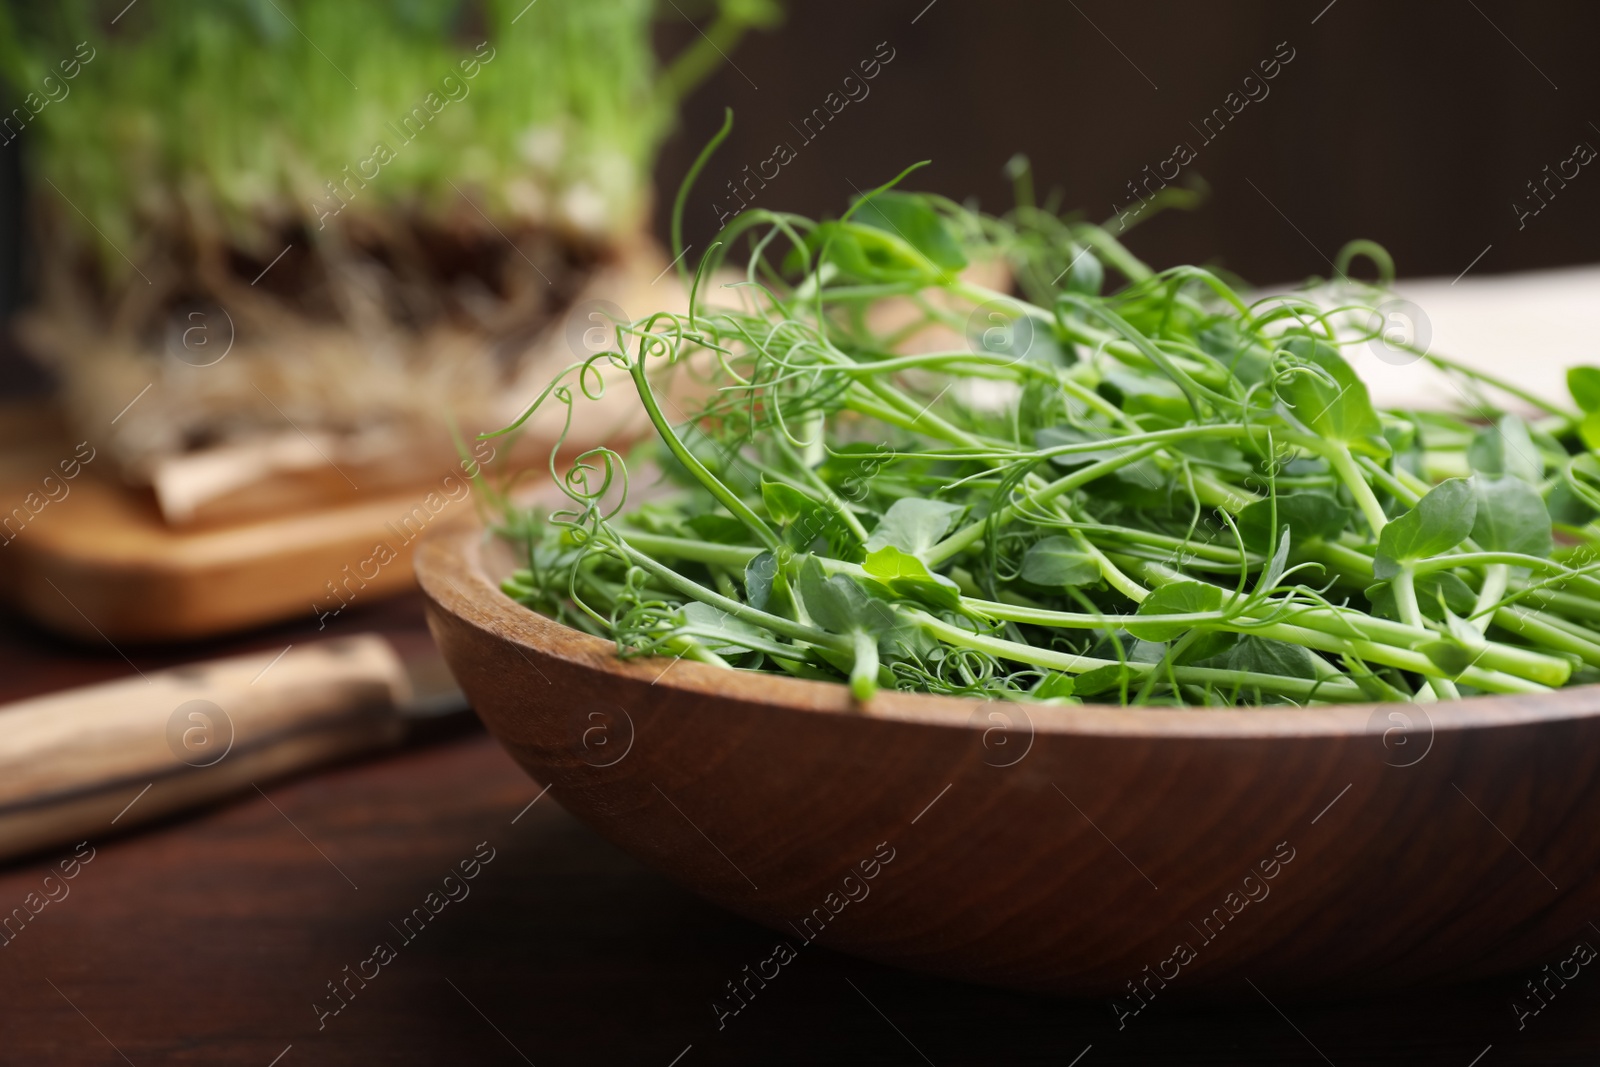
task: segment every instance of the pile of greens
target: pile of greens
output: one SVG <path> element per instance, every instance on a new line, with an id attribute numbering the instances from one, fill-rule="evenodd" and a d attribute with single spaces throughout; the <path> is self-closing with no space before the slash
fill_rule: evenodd
<path id="1" fill-rule="evenodd" d="M 862 702 L 882 688 L 1024 700 L 1188 706 L 1433 700 L 1480 693 L 1529 693 L 1600 678 L 1600 582 L 1590 561 L 1600 538 L 1600 369 L 1573 370 L 1571 411 L 1432 354 L 1421 353 L 1469 399 L 1469 415 L 1377 410 L 1340 349 L 1372 339 L 1379 291 L 1348 278 L 1358 257 L 1390 279 L 1388 256 L 1365 241 L 1343 251 L 1333 283 L 1248 301 L 1216 272 L 1188 266 L 1153 272 L 1101 227 L 1024 202 L 1005 217 L 986 216 L 936 196 L 897 192 L 895 179 L 829 222 L 756 209 L 738 217 L 698 266 L 694 311 L 616 324 L 615 351 L 570 368 L 532 404 L 564 403 L 569 422 L 621 372 L 659 435 L 627 458 L 605 448 L 579 455 L 557 479 L 572 503 L 554 514 L 506 507 L 499 530 L 527 553 L 503 590 L 536 611 L 615 641 L 621 655 L 682 657 L 736 669 L 845 681 Z M 962 274 L 972 262 L 999 257 L 1008 263 L 1023 297 L 989 290 Z M 687 414 L 668 398 L 672 369 L 700 375 L 701 408 Z M 730 246 L 749 246 L 742 282 L 708 292 Z"/>

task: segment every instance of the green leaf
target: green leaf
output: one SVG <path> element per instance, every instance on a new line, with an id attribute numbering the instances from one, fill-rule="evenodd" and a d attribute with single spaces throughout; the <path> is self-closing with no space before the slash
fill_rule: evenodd
<path id="1" fill-rule="evenodd" d="M 1233 320 L 1222 318 L 1207 326 L 1198 333 L 1197 338 L 1200 348 L 1226 366 L 1247 384 L 1257 384 L 1265 381 L 1270 369 L 1270 358 L 1257 340 L 1245 336 Z"/>
<path id="2" fill-rule="evenodd" d="M 1354 515 L 1352 510 L 1343 506 L 1332 496 L 1323 492 L 1297 490 L 1293 492 L 1280 492 L 1277 497 L 1276 522 L 1279 533 L 1287 524 L 1297 547 L 1315 540 L 1332 540 L 1348 527 Z M 1266 499 L 1248 505 L 1235 517 L 1238 527 L 1247 547 L 1255 551 L 1266 551 L 1273 531 L 1272 500 Z"/>
<path id="3" fill-rule="evenodd" d="M 1534 441 L 1525 421 L 1515 414 L 1505 414 L 1496 426 L 1484 428 L 1476 434 L 1468 449 L 1468 461 L 1473 470 L 1479 473 L 1497 476 L 1506 475 L 1535 485 L 1542 479 L 1544 464 L 1540 449 Z"/>
<path id="4" fill-rule="evenodd" d="M 909 496 L 894 502 L 871 533 L 865 545 L 868 554 L 889 545 L 914 555 L 924 552 L 942 538 L 964 508 L 959 505 Z"/>
<path id="5" fill-rule="evenodd" d="M 861 566 L 867 574 L 888 583 L 897 577 L 934 577 L 927 564 L 911 553 L 903 552 L 889 543 L 868 553 Z"/>
<path id="6" fill-rule="evenodd" d="M 1592 411 L 1585 414 L 1578 426 L 1578 433 L 1585 446 L 1592 451 L 1600 451 L 1600 411 Z"/>
<path id="7" fill-rule="evenodd" d="M 1297 372 L 1279 387 L 1279 395 L 1298 419 L 1319 436 L 1376 457 L 1387 456 L 1389 449 L 1383 435 L 1383 425 L 1371 403 L 1367 387 L 1333 346 L 1323 341 L 1304 336 L 1291 338 L 1282 346 L 1303 362 L 1321 371 L 1321 375 L 1305 371 Z"/>
<path id="8" fill-rule="evenodd" d="M 744 577 L 747 603 L 756 608 L 764 610 L 770 598 L 774 580 L 778 572 L 777 560 L 771 551 L 763 551 L 746 563 Z"/>
<path id="9" fill-rule="evenodd" d="M 1313 653 L 1302 646 L 1245 633 L 1227 652 L 1196 664 L 1202 666 L 1296 678 L 1315 679 L 1317 675 Z"/>
<path id="10" fill-rule="evenodd" d="M 686 625 L 727 635 L 727 640 L 720 643 L 714 640 L 700 639 L 711 651 L 720 655 L 738 654 L 748 651 L 748 646 L 739 642 L 739 637 L 771 638 L 769 633 L 722 610 L 697 601 L 690 601 L 683 606 L 681 614 Z"/>
<path id="11" fill-rule="evenodd" d="M 890 544 L 869 553 L 862 567 L 870 575 L 885 584 L 892 592 L 938 608 L 954 609 L 960 606 L 960 591 L 956 583 L 945 576 L 931 573 L 920 558 L 904 552 Z"/>
<path id="12" fill-rule="evenodd" d="M 1384 425 L 1384 438 L 1392 453 L 1397 459 L 1403 457 L 1407 460 L 1415 460 L 1420 454 L 1418 442 L 1419 430 L 1417 424 L 1410 422 L 1399 423 L 1387 421 Z"/>
<path id="13" fill-rule="evenodd" d="M 1439 555 L 1457 546 L 1472 533 L 1476 514 L 1476 496 L 1468 479 L 1454 478 L 1441 482 L 1420 499 L 1415 507 L 1385 525 L 1380 538 L 1374 565 L 1374 577 L 1385 579 L 1393 577 L 1402 564 Z"/>
<path id="14" fill-rule="evenodd" d="M 1587 501 L 1581 498 L 1564 479 L 1555 482 L 1546 499 L 1546 508 L 1553 521 L 1574 526 L 1583 526 L 1600 516 L 1599 512 Z"/>
<path id="15" fill-rule="evenodd" d="M 1433 664 L 1452 677 L 1457 676 L 1471 666 L 1479 654 L 1455 638 L 1442 637 L 1420 645 L 1417 650 L 1426 655 Z"/>
<path id="16" fill-rule="evenodd" d="M 1074 683 L 1075 695 L 1082 697 L 1099 695 L 1119 688 L 1134 677 L 1131 671 L 1120 664 L 1108 664 L 1076 676 Z"/>
<path id="17" fill-rule="evenodd" d="M 816 624 L 835 633 L 848 633 L 859 626 L 860 615 L 864 614 L 866 594 L 852 582 L 842 576 L 828 576 L 815 557 L 806 557 L 799 574 L 798 590 L 806 610 Z"/>
<path id="18" fill-rule="evenodd" d="M 763 478 L 760 486 L 763 502 L 770 517 L 779 525 L 786 525 L 813 513 L 827 510 L 825 505 L 786 483 L 771 481 Z"/>
<path id="19" fill-rule="evenodd" d="M 1072 244 L 1064 251 L 1071 256 L 1065 289 L 1070 292 L 1096 296 L 1100 294 L 1104 281 L 1104 268 L 1098 257 L 1092 250 Z"/>
<path id="20" fill-rule="evenodd" d="M 1593 412 L 1600 411 L 1600 368 L 1584 365 L 1570 367 L 1567 373 L 1567 383 L 1569 391 L 1578 407 L 1585 412 Z"/>
<path id="21" fill-rule="evenodd" d="M 824 256 L 847 276 L 861 281 L 890 283 L 905 282 L 932 284 L 944 279 L 948 274 L 927 256 L 896 234 L 871 226 L 848 222 L 831 221 L 819 223 L 807 241 L 808 248 Z M 798 265 L 799 255 L 791 255 L 791 263 Z"/>
<path id="22" fill-rule="evenodd" d="M 1441 621 L 1445 618 L 1445 608 L 1455 612 L 1471 612 L 1477 596 L 1457 575 L 1446 572 L 1432 572 L 1418 577 L 1414 584 L 1419 607 L 1425 617 Z M 1397 621 L 1400 617 L 1392 587 L 1387 581 L 1367 587 L 1364 592 L 1375 615 Z"/>
<path id="23" fill-rule="evenodd" d="M 1147 456 L 1117 468 L 1110 472 L 1110 477 L 1114 480 L 1125 484 L 1133 489 L 1159 493 L 1165 486 L 1168 480 L 1153 457 Z"/>
<path id="24" fill-rule="evenodd" d="M 944 272 L 955 273 L 965 268 L 969 263 L 961 245 L 944 220 L 929 204 L 924 196 L 890 190 L 877 193 L 859 207 L 852 216 L 853 222 L 894 234 Z"/>
<path id="25" fill-rule="evenodd" d="M 1469 622 L 1453 612 L 1446 610 L 1445 614 L 1446 632 L 1457 641 L 1472 647 L 1481 649 L 1484 643 L 1483 635 Z"/>
<path id="26" fill-rule="evenodd" d="M 799 578 L 799 591 L 807 611 L 818 625 L 832 632 L 843 634 L 859 631 L 880 632 L 894 625 L 894 614 L 887 604 L 869 597 L 856 582 L 844 575 L 827 575 L 815 556 L 806 559 L 801 568 Z"/>
<path id="27" fill-rule="evenodd" d="M 927 577 L 929 572 L 926 567 L 918 557 L 909 554 L 892 545 L 886 545 L 869 552 L 862 565 L 863 569 L 869 574 L 885 582 L 900 577 Z"/>
<path id="28" fill-rule="evenodd" d="M 1166 615 L 1183 615 L 1219 612 L 1222 604 L 1222 591 L 1218 586 L 1196 581 L 1178 581 L 1156 588 L 1140 605 L 1136 613 L 1140 621 L 1131 621 L 1126 624 L 1128 632 L 1138 638 L 1148 641 L 1166 641 L 1194 627 L 1194 622 L 1160 622 L 1160 617 Z"/>
<path id="29" fill-rule="evenodd" d="M 924 578 L 905 577 L 892 579 L 888 584 L 891 591 L 901 596 L 909 598 L 935 608 L 952 610 L 960 607 L 961 592 L 956 583 L 942 575 L 934 574 Z"/>
<path id="30" fill-rule="evenodd" d="M 1174 382 L 1164 377 L 1150 377 L 1113 365 L 1105 370 L 1100 391 L 1130 415 L 1157 415 L 1169 420 L 1174 424 L 1182 424 L 1195 416 L 1193 410 L 1183 391 Z"/>
<path id="31" fill-rule="evenodd" d="M 694 534 L 702 540 L 710 543 L 744 545 L 750 543 L 751 535 L 749 529 L 739 520 L 731 516 L 712 512 L 691 516 L 685 523 Z"/>
<path id="32" fill-rule="evenodd" d="M 1194 634 L 1189 639 L 1186 647 L 1174 662 L 1183 665 L 1197 665 L 1206 660 L 1221 658 L 1237 644 L 1242 635 L 1230 631 L 1213 630 Z"/>
<path id="33" fill-rule="evenodd" d="M 1491 478 L 1478 474 L 1472 480 L 1476 501 L 1472 538 L 1483 550 L 1519 553 L 1547 558 L 1554 549 L 1551 519 L 1542 498 L 1533 486 L 1514 477 Z"/>
<path id="34" fill-rule="evenodd" d="M 941 643 L 920 624 L 896 614 L 894 624 L 880 635 L 879 646 L 881 657 L 891 661 L 907 661 L 925 665 L 943 654 Z"/>
<path id="35" fill-rule="evenodd" d="M 1078 548 L 1067 536 L 1048 536 L 1030 546 L 1025 552 L 1020 569 L 1020 578 L 1034 585 L 1051 589 L 1073 588 L 1101 581 L 1102 575 L 1098 563 L 1089 555 Z"/>
<path id="36" fill-rule="evenodd" d="M 1257 592 L 1274 590 L 1282 578 L 1287 568 L 1288 555 L 1292 544 L 1292 537 L 1289 532 L 1285 531 L 1277 546 L 1275 553 L 1263 570 L 1256 586 Z"/>
<path id="37" fill-rule="evenodd" d="M 1157 640 L 1136 639 L 1126 646 L 1127 661 L 1132 662 L 1157 664 L 1163 661 L 1166 657 L 1168 646 L 1165 639 Z"/>
<path id="38" fill-rule="evenodd" d="M 780 526 L 786 543 L 799 552 L 808 552 L 819 537 L 824 538 L 837 556 L 852 558 L 848 547 L 855 544 L 854 536 L 833 507 L 815 499 L 792 486 L 762 478 L 761 491 L 764 505 L 770 517 Z"/>
<path id="39" fill-rule="evenodd" d="M 1076 682 L 1072 676 L 1057 672 L 1050 672 L 1033 690 L 1031 695 L 1040 700 L 1065 698 L 1074 696 L 1076 692 Z"/>

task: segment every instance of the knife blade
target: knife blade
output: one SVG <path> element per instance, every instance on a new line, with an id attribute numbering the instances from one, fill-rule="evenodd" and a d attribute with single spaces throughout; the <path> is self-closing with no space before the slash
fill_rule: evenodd
<path id="1" fill-rule="evenodd" d="M 467 719 L 467 702 L 435 649 L 401 655 L 385 637 L 364 634 L 269 652 L 218 659 L 54 693 L 0 707 L 0 860 L 102 837 L 240 792 L 289 774 L 363 753 L 397 746 L 420 730 L 434 737 Z"/>

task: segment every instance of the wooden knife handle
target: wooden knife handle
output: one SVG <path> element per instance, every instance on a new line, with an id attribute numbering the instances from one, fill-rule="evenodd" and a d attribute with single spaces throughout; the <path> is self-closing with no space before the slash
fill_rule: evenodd
<path id="1" fill-rule="evenodd" d="M 102 836 L 244 789 L 258 782 L 352 753 L 397 743 L 404 728 L 395 711 L 412 697 L 410 683 L 402 663 L 387 641 L 374 635 L 361 635 L 266 653 L 212 661 L 76 689 L 0 707 L 0 859 Z"/>

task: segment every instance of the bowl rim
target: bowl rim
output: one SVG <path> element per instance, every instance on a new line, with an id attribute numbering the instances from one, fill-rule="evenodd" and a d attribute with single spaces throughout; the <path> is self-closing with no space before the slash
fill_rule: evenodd
<path id="1" fill-rule="evenodd" d="M 425 533 L 414 555 L 414 570 L 425 597 L 439 610 L 513 647 L 538 671 L 534 656 L 690 695 L 714 695 L 719 701 L 869 721 L 894 721 L 983 732 L 999 727 L 1016 730 L 1019 711 L 1030 734 L 1245 740 L 1271 738 L 1376 736 L 1394 728 L 1431 734 L 1435 732 L 1528 725 L 1600 716 L 1600 685 L 1575 686 L 1538 694 L 1483 695 L 1437 704 L 1375 703 L 1256 709 L 1135 707 L 1101 704 L 1052 706 L 898 691 L 882 691 L 864 708 L 853 703 L 846 684 L 726 669 L 693 661 L 618 658 L 612 641 L 559 624 L 506 596 L 490 573 L 484 551 L 498 536 L 477 522 L 441 526 Z"/>

